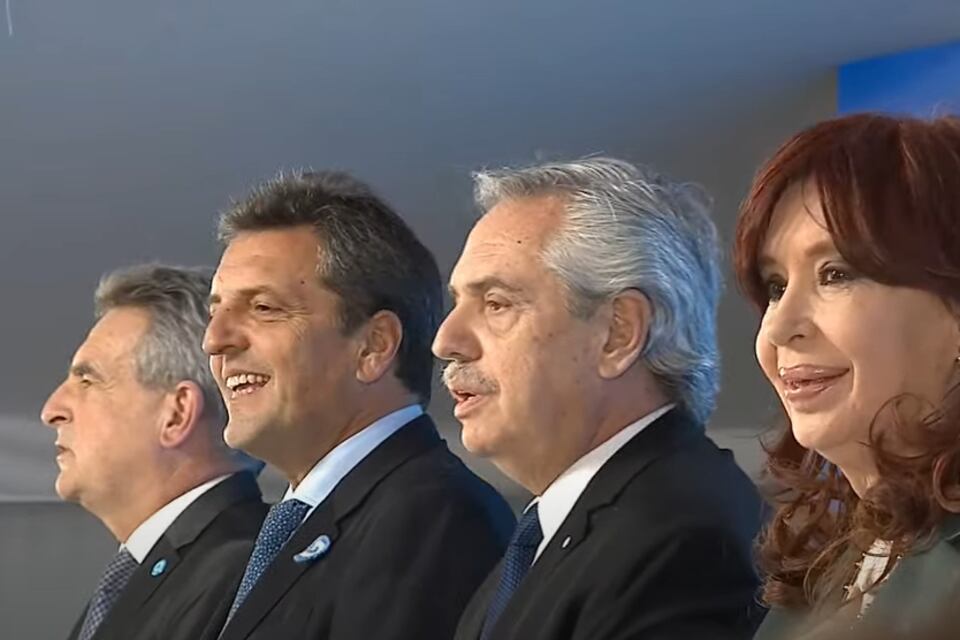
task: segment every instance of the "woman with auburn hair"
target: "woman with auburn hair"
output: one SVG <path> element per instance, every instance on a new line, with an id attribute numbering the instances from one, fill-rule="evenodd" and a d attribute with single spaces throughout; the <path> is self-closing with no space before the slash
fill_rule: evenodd
<path id="1" fill-rule="evenodd" d="M 792 137 L 759 172 L 737 220 L 734 267 L 742 289 L 763 314 L 755 343 L 758 362 L 782 403 L 788 426 L 776 442 L 767 444 L 767 473 L 777 489 L 775 514 L 759 540 L 759 561 L 765 576 L 763 598 L 771 609 L 756 639 L 849 637 L 852 629 L 871 637 L 911 637 L 933 621 L 960 619 L 960 379 L 960 118 L 946 117 L 931 121 L 863 114 L 823 122 Z"/>

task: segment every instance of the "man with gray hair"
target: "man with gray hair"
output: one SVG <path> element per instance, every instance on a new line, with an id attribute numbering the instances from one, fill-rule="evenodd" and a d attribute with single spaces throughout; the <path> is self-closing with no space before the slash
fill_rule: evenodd
<path id="1" fill-rule="evenodd" d="M 752 482 L 737 467 L 730 452 L 718 449 L 703 432 L 717 395 L 718 365 L 715 318 L 721 287 L 716 233 L 702 192 L 612 158 L 591 158 L 582 161 L 475 174 L 475 197 L 484 214 L 472 230 L 449 282 L 454 306 L 437 333 L 433 353 L 449 362 L 444 374 L 467 449 L 490 460 L 535 496 L 520 520 L 503 561 L 474 596 L 459 624 L 457 640 L 597 640 L 637 638 L 719 640 L 751 637 L 753 629 L 752 603 L 758 583 L 750 551 L 761 520 L 761 504 Z"/>
<path id="2" fill-rule="evenodd" d="M 213 620 L 222 623 L 266 511 L 254 475 L 263 465 L 227 447 L 222 436 L 226 412 L 201 347 L 211 275 L 205 270 L 146 265 L 113 272 L 102 280 L 95 294 L 96 322 L 74 357 L 65 381 L 51 394 L 42 411 L 42 420 L 56 430 L 58 476 L 55 489 L 63 499 L 76 502 L 103 522 L 120 544 L 69 638 L 83 640 L 131 639 L 206 640 L 204 632 Z"/>

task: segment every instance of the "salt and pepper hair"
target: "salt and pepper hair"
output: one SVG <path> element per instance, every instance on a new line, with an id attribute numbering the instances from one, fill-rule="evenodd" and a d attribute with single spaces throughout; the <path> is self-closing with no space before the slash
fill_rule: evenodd
<path id="1" fill-rule="evenodd" d="M 717 231 L 710 216 L 711 201 L 697 185 L 675 182 L 653 171 L 612 158 L 594 157 L 571 162 L 559 162 L 517 169 L 486 170 L 474 173 L 474 198 L 484 214 L 501 201 L 558 194 L 565 199 L 565 220 L 547 241 L 543 253 L 544 262 L 565 286 L 571 313 L 588 318 L 602 302 L 629 288 L 639 290 L 649 299 L 652 309 L 651 326 L 640 357 L 667 393 L 704 424 L 713 411 L 719 387 L 719 357 L 716 332 L 716 312 L 722 288 Z"/>
<path id="2" fill-rule="evenodd" d="M 204 416 L 211 424 L 221 428 L 225 422 L 226 412 L 221 395 L 209 368 L 208 359 L 201 348 L 208 317 L 207 301 L 211 284 L 212 270 L 204 268 L 187 268 L 150 264 L 120 269 L 107 274 L 102 278 L 95 292 L 95 315 L 98 320 L 113 309 L 136 308 L 146 312 L 150 320 L 149 327 L 138 343 L 135 353 L 135 372 L 138 382 L 148 388 L 169 391 L 182 381 L 192 381 L 201 389 L 204 401 Z"/>

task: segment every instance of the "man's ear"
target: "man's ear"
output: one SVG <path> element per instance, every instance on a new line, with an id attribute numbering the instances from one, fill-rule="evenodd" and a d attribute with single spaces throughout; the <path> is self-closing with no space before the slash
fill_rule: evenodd
<path id="1" fill-rule="evenodd" d="M 619 293 L 606 303 L 610 306 L 605 314 L 608 318 L 607 335 L 601 354 L 599 366 L 599 373 L 602 378 L 611 379 L 621 376 L 639 359 L 647 342 L 652 313 L 652 307 L 646 295 L 636 289 L 627 289 Z"/>
<path id="2" fill-rule="evenodd" d="M 358 357 L 356 378 L 362 383 L 370 384 L 379 380 L 392 368 L 403 337 L 403 329 L 399 318 L 394 312 L 382 310 L 373 315 L 360 330 L 360 348 Z"/>
<path id="3" fill-rule="evenodd" d="M 191 381 L 182 381 L 176 385 L 174 389 L 166 395 L 160 428 L 160 443 L 165 448 L 175 448 L 181 446 L 192 434 L 203 413 L 205 404 L 202 390 L 197 384 Z"/>

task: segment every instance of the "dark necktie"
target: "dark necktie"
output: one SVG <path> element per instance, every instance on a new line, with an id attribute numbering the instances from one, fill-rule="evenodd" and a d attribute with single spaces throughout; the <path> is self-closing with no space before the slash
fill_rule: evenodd
<path id="1" fill-rule="evenodd" d="M 288 499 L 272 506 L 263 523 L 241 582 L 227 618 L 228 623 L 249 594 L 260 577 L 277 556 L 284 545 L 298 527 L 309 510 L 311 506 L 297 499 Z"/>
<path id="2" fill-rule="evenodd" d="M 521 517 L 504 556 L 503 567 L 498 586 L 489 606 L 481 635 L 481 640 L 489 638 L 495 624 L 531 567 L 537 550 L 543 538 L 538 515 L 538 504 L 534 503 Z"/>
<path id="3" fill-rule="evenodd" d="M 88 640 L 93 637 L 96 631 L 108 614 L 111 608 L 119 597 L 127 583 L 139 565 L 126 548 L 122 548 L 111 560 L 108 564 L 98 583 L 90 602 L 77 640 Z"/>

